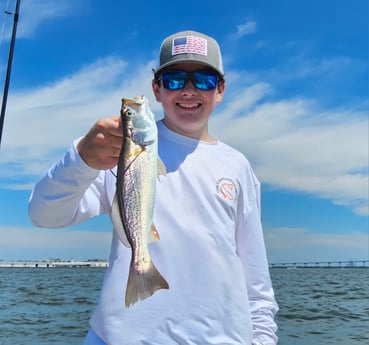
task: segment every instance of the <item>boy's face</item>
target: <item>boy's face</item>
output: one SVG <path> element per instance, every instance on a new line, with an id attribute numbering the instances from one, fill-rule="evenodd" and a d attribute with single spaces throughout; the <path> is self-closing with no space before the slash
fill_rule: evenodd
<path id="1" fill-rule="evenodd" d="M 163 82 L 158 83 L 154 80 L 152 84 L 154 94 L 158 102 L 161 102 L 164 110 L 164 122 L 168 128 L 178 133 L 189 137 L 206 141 L 214 141 L 209 135 L 207 130 L 208 120 L 216 104 L 221 103 L 225 88 L 225 83 L 223 82 L 217 85 L 215 89 L 209 90 L 202 90 L 195 88 L 191 80 L 187 82 L 183 89 L 175 90 L 168 90 L 163 87 Z M 171 70 L 192 72 L 206 69 L 204 65 L 191 63 L 174 64 L 164 70 L 167 71 Z"/>

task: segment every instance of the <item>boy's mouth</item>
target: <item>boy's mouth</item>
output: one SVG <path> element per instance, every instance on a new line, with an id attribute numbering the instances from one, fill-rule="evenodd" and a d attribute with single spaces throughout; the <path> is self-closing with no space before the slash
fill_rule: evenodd
<path id="1" fill-rule="evenodd" d="M 199 108 L 201 104 L 199 103 L 182 103 L 178 102 L 177 105 L 182 108 L 189 109 L 194 109 Z"/>

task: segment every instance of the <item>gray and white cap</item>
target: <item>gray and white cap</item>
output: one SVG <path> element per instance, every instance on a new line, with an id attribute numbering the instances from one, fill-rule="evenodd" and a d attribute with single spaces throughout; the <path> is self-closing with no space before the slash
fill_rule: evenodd
<path id="1" fill-rule="evenodd" d="M 155 75 L 168 66 L 179 63 L 199 63 L 212 68 L 218 72 L 222 77 L 224 74 L 221 51 L 217 41 L 211 37 L 195 31 L 186 31 L 179 32 L 165 38 L 161 45 L 160 52 L 159 66 L 154 71 Z"/>

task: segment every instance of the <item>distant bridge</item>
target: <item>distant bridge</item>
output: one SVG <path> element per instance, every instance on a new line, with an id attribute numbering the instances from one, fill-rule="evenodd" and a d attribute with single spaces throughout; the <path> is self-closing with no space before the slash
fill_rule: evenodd
<path id="1" fill-rule="evenodd" d="M 67 267 L 90 267 L 95 268 L 100 267 L 104 268 L 108 267 L 108 262 L 104 260 L 96 260 L 78 261 L 72 260 L 50 259 L 52 260 L 30 261 L 32 260 L 26 261 L 4 261 L 0 260 L 0 268 L 53 268 L 62 267 L 66 268 Z M 1 340 L 0 344 L 1 345 Z"/>
<path id="2" fill-rule="evenodd" d="M 332 267 L 353 268 L 365 267 L 369 268 L 369 260 L 345 260 L 343 261 L 321 261 L 301 262 L 279 263 L 271 263 L 269 267 L 276 268 L 328 268 Z"/>

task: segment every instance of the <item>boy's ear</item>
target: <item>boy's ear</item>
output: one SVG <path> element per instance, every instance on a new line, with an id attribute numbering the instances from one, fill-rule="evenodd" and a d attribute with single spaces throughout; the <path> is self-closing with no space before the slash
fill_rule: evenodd
<path id="1" fill-rule="evenodd" d="M 225 87 L 225 81 L 222 82 L 222 83 L 218 85 L 217 90 L 216 102 L 219 103 L 221 103 L 222 100 L 224 95 Z"/>
<path id="2" fill-rule="evenodd" d="M 156 101 L 161 102 L 160 91 L 160 86 L 156 80 L 152 80 L 152 87 L 153 93 L 155 97 Z"/>

